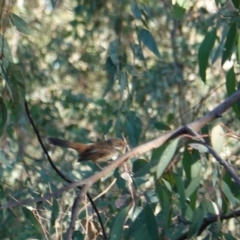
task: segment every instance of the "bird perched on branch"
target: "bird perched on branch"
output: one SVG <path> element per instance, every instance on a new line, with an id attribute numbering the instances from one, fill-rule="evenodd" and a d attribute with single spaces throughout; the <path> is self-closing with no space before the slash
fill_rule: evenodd
<path id="1" fill-rule="evenodd" d="M 76 150 L 79 154 L 79 158 L 78 161 L 80 162 L 90 160 L 97 162 L 107 161 L 108 160 L 117 158 L 118 154 L 118 150 L 121 150 L 127 147 L 127 143 L 123 140 L 118 138 L 111 138 L 107 140 L 101 141 L 94 143 L 86 144 L 74 142 L 71 142 L 64 140 L 56 138 L 50 138 L 52 137 L 48 138 L 49 143 L 54 145 L 57 146 L 69 148 Z"/>

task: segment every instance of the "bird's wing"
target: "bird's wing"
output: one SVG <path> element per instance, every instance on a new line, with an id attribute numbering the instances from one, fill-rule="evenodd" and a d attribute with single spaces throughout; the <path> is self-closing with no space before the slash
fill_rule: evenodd
<path id="1" fill-rule="evenodd" d="M 96 161 L 96 162 L 109 160 L 117 154 L 117 152 L 112 149 L 104 148 L 88 148 L 88 149 L 81 153 L 78 161 L 81 162 L 81 161 L 85 161 L 89 160 Z"/>

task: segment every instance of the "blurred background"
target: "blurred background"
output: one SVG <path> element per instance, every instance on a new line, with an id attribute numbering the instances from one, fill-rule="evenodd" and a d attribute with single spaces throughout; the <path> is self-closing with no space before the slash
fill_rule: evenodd
<path id="1" fill-rule="evenodd" d="M 13 105 L 3 80 L 0 88 L 4 104 L 2 108 L 0 155 L 1 203 L 15 199 L 35 198 L 54 191 L 66 184 L 50 166 L 25 113 L 21 102 L 25 93 L 32 117 L 56 166 L 71 179 L 76 180 L 89 176 L 100 169 L 91 162 L 77 163 L 77 155 L 74 151 L 47 145 L 48 136 L 86 143 L 94 142 L 105 137 L 125 137 L 132 148 L 153 139 L 169 130 L 198 119 L 225 99 L 226 95 L 226 73 L 236 61 L 237 56 L 233 55 L 222 65 L 222 57 L 225 41 L 229 35 L 229 28 L 238 15 L 238 11 L 231 2 L 221 0 L 177 1 L 173 2 L 152 0 L 134 1 L 119 0 L 31 1 L 0 1 L 2 8 L 2 33 L 9 45 L 10 54 L 16 67 L 22 72 L 25 88 L 14 93 L 18 97 L 14 101 L 22 106 Z M 221 171 L 215 162 L 210 162 L 207 154 L 196 151 L 188 152 L 182 145 L 174 156 L 175 164 L 168 169 L 162 180 L 156 179 L 154 167 L 156 167 L 163 152 L 163 147 L 154 151 L 132 159 L 129 164 L 134 176 L 136 194 L 138 198 L 136 216 L 147 206 L 151 207 L 159 236 L 168 238 L 156 238 L 132 227 L 130 232 L 125 228 L 123 239 L 173 239 L 173 233 L 179 225 L 175 218 L 180 214 L 181 210 L 174 174 L 178 174 L 186 189 L 190 181 L 182 164 L 183 157 L 195 163 L 196 176 L 200 178 L 199 183 L 194 191 L 194 196 L 185 217 L 191 221 L 193 213 L 202 201 L 213 202 L 226 212 L 239 204 L 239 190 L 233 190 L 235 204 L 228 196 L 222 199 L 221 186 L 215 183 L 221 180 Z M 29 213 L 18 208 L 1 211 L 0 239 L 61 239 L 68 226 L 75 194 L 73 189 L 57 199 L 34 205 Z M 90 192 L 93 198 L 97 196 L 113 182 L 112 187 L 102 196 L 97 199 L 96 203 L 103 219 L 107 233 L 111 228 L 112 220 L 121 208 L 132 201 L 127 182 L 121 176 L 124 169 L 120 168 L 93 186 Z M 86 203 L 80 213 L 74 239 L 94 238 L 97 234 L 91 229 L 86 235 L 86 220 L 98 230 L 99 224 L 94 212 Z M 199 74 L 199 49 L 207 34 L 211 33 L 213 28 L 217 32 L 210 53 L 206 52 L 206 78 L 204 83 Z M 239 148 L 238 141 L 224 136 L 225 127 L 219 127 L 216 147 L 223 156 L 235 155 Z M 221 122 L 231 130 L 238 133 L 238 120 L 232 109 L 213 125 Z M 240 236 L 233 219 L 218 228 L 214 235 L 212 229 L 211 236 L 219 236 L 225 234 Z M 160 185 L 167 185 L 166 202 L 170 212 L 167 218 L 162 211 L 162 195 L 158 191 Z M 20 19 L 10 15 L 11 21 L 7 22 L 9 12 L 17 15 Z M 235 165 L 239 170 L 239 161 L 233 157 Z M 210 124 L 203 133 L 209 134 Z M 238 72 L 238 64 L 233 67 Z M 167 231 L 161 230 L 164 225 Z M 168 219 L 167 227 L 164 219 Z"/>

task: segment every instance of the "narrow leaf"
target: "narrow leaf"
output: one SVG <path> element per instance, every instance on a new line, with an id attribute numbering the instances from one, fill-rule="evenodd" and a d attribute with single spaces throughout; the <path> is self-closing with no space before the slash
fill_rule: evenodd
<path id="1" fill-rule="evenodd" d="M 224 47 L 222 57 L 222 65 L 224 64 L 226 60 L 227 60 L 231 57 L 232 53 L 233 50 L 236 42 L 237 32 L 237 24 L 235 23 L 233 23 L 230 28 L 228 32 Z"/>
<path id="2" fill-rule="evenodd" d="M 237 82 L 236 77 L 233 66 L 227 73 L 226 78 L 226 87 L 228 96 L 232 95 L 236 90 L 236 84 Z M 232 105 L 232 107 L 234 111 L 240 120 L 240 111 L 237 103 L 236 103 Z"/>
<path id="3" fill-rule="evenodd" d="M 103 135 L 106 135 L 109 131 L 112 126 L 113 122 L 113 121 L 111 118 L 106 125 L 103 131 Z"/>
<path id="4" fill-rule="evenodd" d="M 15 109 L 15 112 L 18 119 L 21 117 L 24 111 L 25 91 L 24 81 L 22 73 L 19 68 L 15 65 L 11 63 L 10 63 L 8 68 L 7 71 L 8 72 L 3 72 L 4 78 L 7 84 L 9 92 L 10 92 Z"/>
<path id="5" fill-rule="evenodd" d="M 5 104 L 2 98 L 0 96 L 0 135 L 1 137 L 4 131 L 5 127 L 5 126 L 7 122 L 7 109 Z"/>
<path id="6" fill-rule="evenodd" d="M 151 33 L 146 29 L 142 29 L 141 27 L 138 32 L 139 38 L 146 47 L 150 49 L 149 50 L 153 52 L 158 58 L 161 58 L 161 56 L 157 46 L 156 42 Z"/>
<path id="7" fill-rule="evenodd" d="M 176 19 L 182 20 L 185 12 L 185 9 L 178 5 L 179 4 L 175 4 L 171 6 L 173 6 L 173 14 Z"/>
<path id="8" fill-rule="evenodd" d="M 237 41 L 237 53 L 238 65 L 240 62 L 240 34 L 238 34 Z"/>
<path id="9" fill-rule="evenodd" d="M 209 57 L 215 42 L 216 36 L 216 30 L 214 27 L 214 29 L 207 33 L 204 39 L 199 48 L 198 54 L 199 68 L 199 73 L 203 82 L 205 83 L 206 81 L 206 70 L 208 65 Z"/>
<path id="10" fill-rule="evenodd" d="M 219 123 L 218 125 L 214 126 L 211 131 L 211 141 L 213 149 L 217 152 L 220 153 L 222 152 L 225 141 L 225 134 L 223 129 Z"/>
<path id="11" fill-rule="evenodd" d="M 186 203 L 185 190 L 182 178 L 179 176 L 175 174 L 174 176 L 175 178 L 177 189 L 179 196 L 181 211 L 182 211 L 182 215 L 183 217 L 185 216 L 186 208 Z"/>
<path id="12" fill-rule="evenodd" d="M 1 53 L 3 49 L 3 60 L 5 59 L 4 65 L 3 65 L 6 69 L 8 66 L 8 62 L 14 63 L 13 62 L 13 60 L 11 52 L 9 45 L 7 41 L 3 36 L 4 35 L 0 34 L 0 47 Z M 6 61 L 7 59 L 7 63 Z"/>
<path id="13" fill-rule="evenodd" d="M 198 231 L 200 228 L 202 224 L 203 220 L 205 216 L 205 210 L 204 212 L 201 208 L 197 208 L 194 212 L 193 217 L 192 216 L 190 227 L 188 233 L 188 239 L 193 239 L 190 237 L 197 236 L 198 232 Z"/>
<path id="14" fill-rule="evenodd" d="M 105 64 L 104 69 L 107 73 L 108 81 L 103 94 L 103 97 L 105 97 L 107 93 L 111 90 L 114 84 L 115 80 L 116 67 L 113 62 L 111 58 L 112 57 L 108 57 Z"/>
<path id="15" fill-rule="evenodd" d="M 154 125 L 155 128 L 159 130 L 171 130 L 171 128 L 169 126 L 162 122 L 155 122 Z"/>
<path id="16" fill-rule="evenodd" d="M 41 225 L 35 216 L 32 211 L 25 207 L 22 207 L 23 212 L 26 218 L 30 223 L 31 224 L 32 224 L 39 233 L 44 234 L 42 229 Z"/>
<path id="17" fill-rule="evenodd" d="M 21 18 L 15 14 L 14 13 L 10 13 L 9 17 L 10 16 L 11 23 L 16 27 L 18 31 L 26 35 L 30 35 L 31 33 L 31 31 L 28 26 L 26 22 Z"/>
<path id="18" fill-rule="evenodd" d="M 177 148 L 179 139 L 175 139 L 170 143 L 164 151 L 159 161 L 157 168 L 157 178 L 161 177 L 161 176 L 166 168 L 169 164 L 172 159 L 173 155 L 174 156 L 176 149 Z"/>
<path id="19" fill-rule="evenodd" d="M 1 162 L 6 166 L 11 168 L 12 167 L 8 160 L 6 158 L 4 154 L 0 151 L 0 162 Z"/>
<path id="20" fill-rule="evenodd" d="M 51 226 L 53 227 L 55 224 L 55 222 L 58 217 L 59 212 L 59 208 L 57 200 L 54 198 L 53 199 L 52 211 L 51 218 Z"/>
<path id="21" fill-rule="evenodd" d="M 195 177 L 195 179 L 194 177 L 188 186 L 185 193 L 186 198 L 188 198 L 199 188 L 200 184 L 200 182 L 201 178 L 199 177 Z"/>
<path id="22" fill-rule="evenodd" d="M 128 137 L 129 135 L 129 139 L 131 146 L 137 146 L 139 141 L 142 130 L 142 124 L 141 120 L 134 111 L 130 111 L 126 119 L 126 133 Z"/>
<path id="23" fill-rule="evenodd" d="M 186 176 L 186 177 L 189 183 L 191 180 L 191 163 L 192 159 L 190 151 L 186 148 L 185 149 L 182 160 L 183 168 L 185 172 Z"/>
<path id="24" fill-rule="evenodd" d="M 160 147 L 155 149 L 152 151 L 152 155 L 149 163 L 146 164 L 133 176 L 138 177 L 146 176 L 146 174 L 153 173 L 157 172 L 156 171 L 159 160 L 162 155 L 163 152 L 166 146 L 165 144 Z"/>
<path id="25" fill-rule="evenodd" d="M 224 194 L 232 205 L 234 208 L 238 203 L 239 205 L 240 201 L 236 198 L 234 196 L 229 186 L 223 181 L 222 182 L 222 190 Z"/>
<path id="26" fill-rule="evenodd" d="M 158 234 L 158 227 L 156 219 L 154 214 L 149 204 L 145 207 L 145 216 L 147 217 L 145 217 L 147 225 L 147 229 L 150 237 L 150 239 L 159 239 L 157 238 Z"/>
<path id="27" fill-rule="evenodd" d="M 141 20 L 141 10 L 140 10 L 136 1 L 137 0 L 132 0 L 131 3 L 131 10 L 135 18 Z"/>
<path id="28" fill-rule="evenodd" d="M 131 206 L 129 205 L 121 210 L 117 215 L 113 221 L 113 222 L 112 226 L 110 230 L 110 234 L 109 239 L 114 240 L 122 239 L 123 227 L 125 221 Z"/>
<path id="29" fill-rule="evenodd" d="M 159 239 L 158 236 L 158 227 L 156 221 L 156 219 L 150 206 L 148 204 L 140 213 L 136 218 L 135 220 L 130 226 L 126 237 L 121 239 L 136 239 L 143 240 L 148 239 L 155 240 Z"/>
<path id="30" fill-rule="evenodd" d="M 199 152 L 203 152 L 207 153 L 208 152 L 208 148 L 205 146 L 201 144 L 197 143 L 189 143 L 188 145 L 192 148 L 199 151 Z"/>
<path id="31" fill-rule="evenodd" d="M 120 42 L 117 38 L 117 40 L 111 41 L 109 45 L 109 54 L 113 63 L 116 65 L 118 65 L 120 62 L 119 56 L 120 50 Z"/>
<path id="32" fill-rule="evenodd" d="M 240 6 L 240 0 L 232 0 L 232 2 L 235 8 L 239 10 Z"/>
<path id="33" fill-rule="evenodd" d="M 7 204 L 6 197 L 5 198 L 5 193 L 4 189 L 2 185 L 0 185 L 0 200 L 1 206 Z M 6 216 L 7 212 L 7 209 L 3 209 L 3 219 L 2 220 L 6 218 L 7 214 Z"/>

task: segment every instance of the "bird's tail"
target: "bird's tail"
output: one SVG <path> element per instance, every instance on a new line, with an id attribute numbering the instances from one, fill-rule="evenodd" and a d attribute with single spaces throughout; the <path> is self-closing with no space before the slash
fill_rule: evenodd
<path id="1" fill-rule="evenodd" d="M 50 137 L 49 139 L 48 137 L 48 142 L 53 145 L 63 147 L 70 148 L 74 149 L 80 153 L 86 150 L 89 146 L 85 144 L 79 143 L 71 142 L 64 140 L 56 138 L 54 138 Z"/>

